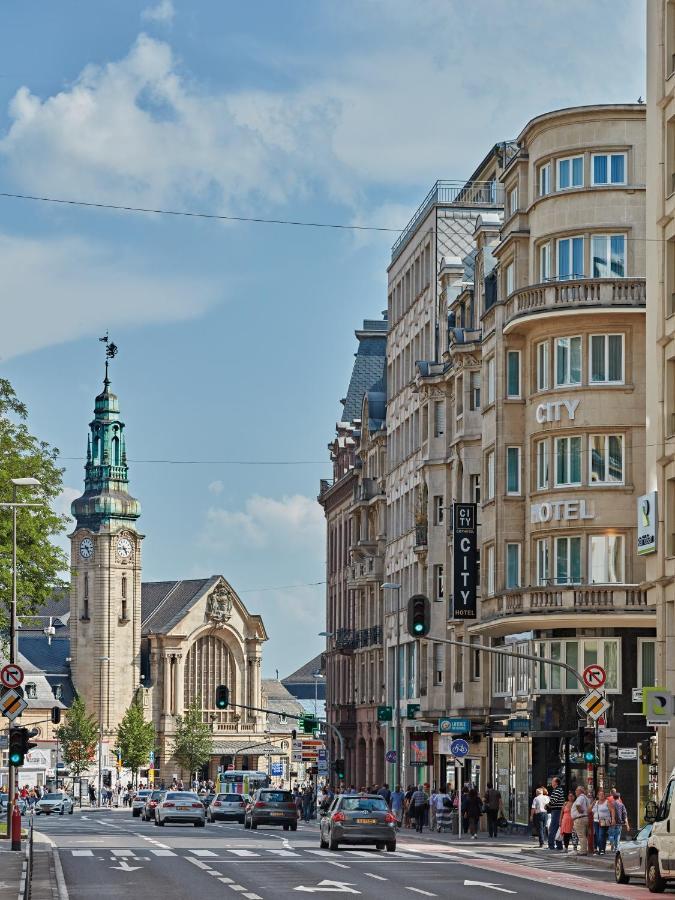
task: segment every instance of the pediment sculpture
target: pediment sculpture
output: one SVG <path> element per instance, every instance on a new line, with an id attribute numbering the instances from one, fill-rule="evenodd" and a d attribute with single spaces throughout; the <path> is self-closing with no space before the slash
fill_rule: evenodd
<path id="1" fill-rule="evenodd" d="M 206 616 L 210 621 L 219 623 L 224 622 L 229 622 L 232 614 L 233 604 L 233 598 L 231 593 L 225 585 L 219 584 L 212 592 L 207 599 L 206 610 Z"/>

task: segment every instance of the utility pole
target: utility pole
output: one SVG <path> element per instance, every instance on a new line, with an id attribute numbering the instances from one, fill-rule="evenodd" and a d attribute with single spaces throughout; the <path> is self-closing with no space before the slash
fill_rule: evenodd
<path id="1" fill-rule="evenodd" d="M 393 582 L 382 583 L 382 589 L 394 591 L 396 599 L 396 629 L 395 672 L 394 698 L 395 716 L 395 751 L 396 755 L 395 768 L 395 783 L 394 788 L 401 784 L 401 726 L 400 697 L 400 651 L 401 645 L 400 622 L 400 597 L 401 585 Z"/>

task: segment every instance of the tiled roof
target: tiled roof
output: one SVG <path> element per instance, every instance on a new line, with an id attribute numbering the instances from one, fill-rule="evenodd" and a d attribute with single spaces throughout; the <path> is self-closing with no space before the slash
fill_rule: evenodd
<path id="1" fill-rule="evenodd" d="M 280 680 L 283 685 L 303 683 L 307 683 L 314 684 L 313 672 L 322 671 L 322 658 L 323 654 L 319 654 L 285 678 Z"/>
<path id="2" fill-rule="evenodd" d="M 303 715 L 305 711 L 302 705 L 286 688 L 281 681 L 274 679 L 262 679 L 261 683 L 262 697 L 262 706 L 267 709 L 272 709 L 292 715 Z M 280 716 L 268 712 L 267 719 L 268 725 L 272 731 L 285 730 L 294 727 L 292 723 L 281 726 Z"/>
<path id="3" fill-rule="evenodd" d="M 350 423 L 360 418 L 363 397 L 366 392 L 373 389 L 379 391 L 383 389 L 386 366 L 386 337 L 388 325 L 386 321 L 364 320 L 363 329 L 356 332 L 359 344 L 346 397 L 344 403 L 344 409 L 340 412 L 339 421 Z"/>
<path id="4" fill-rule="evenodd" d="M 161 632 L 168 629 L 175 619 L 181 615 L 195 603 L 203 593 L 206 588 L 217 581 L 217 575 L 210 578 L 168 582 L 147 582 L 142 584 L 141 603 L 141 627 L 142 633 Z"/>

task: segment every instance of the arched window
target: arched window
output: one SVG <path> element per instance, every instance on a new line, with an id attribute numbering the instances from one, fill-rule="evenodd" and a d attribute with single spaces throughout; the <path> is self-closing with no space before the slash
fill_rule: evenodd
<path id="1" fill-rule="evenodd" d="M 112 440 L 112 454 L 111 452 L 112 460 L 112 465 L 119 466 L 120 462 L 119 438 L 115 436 Z"/>
<path id="2" fill-rule="evenodd" d="M 88 599 L 89 595 L 89 584 L 88 573 L 84 573 L 84 588 L 83 595 L 85 599 Z"/>
<path id="3" fill-rule="evenodd" d="M 128 617 L 127 610 L 127 575 L 123 573 L 121 581 L 121 594 L 122 598 L 121 609 L 121 619 L 126 621 Z"/>
<path id="4" fill-rule="evenodd" d="M 204 721 L 210 721 L 208 713 L 212 712 L 223 715 L 215 709 L 215 687 L 221 684 L 229 686 L 231 700 L 235 700 L 238 675 L 235 659 L 225 642 L 215 635 L 207 635 L 197 640 L 191 647 L 187 655 L 184 670 L 184 704 L 186 708 L 198 698 L 204 711 Z"/>

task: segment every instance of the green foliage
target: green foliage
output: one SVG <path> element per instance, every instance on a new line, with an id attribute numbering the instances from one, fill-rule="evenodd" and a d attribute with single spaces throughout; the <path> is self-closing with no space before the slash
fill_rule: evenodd
<path id="1" fill-rule="evenodd" d="M 35 477 L 42 483 L 39 488 L 17 488 L 17 499 L 29 502 L 42 502 L 43 506 L 22 508 L 17 511 L 17 603 L 19 615 L 30 613 L 46 603 L 56 588 L 65 588 L 65 584 L 59 576 L 68 570 L 68 559 L 62 550 L 53 544 L 52 540 L 64 531 L 69 521 L 69 517 L 56 514 L 49 506 L 61 495 L 63 470 L 57 465 L 58 451 L 31 434 L 26 424 L 27 412 L 25 405 L 19 401 L 9 381 L 0 377 L 0 502 L 12 502 L 13 487 L 10 478 Z M 12 542 L 12 509 L 0 507 L 0 629 L 6 629 L 12 590 L 11 554 Z"/>
<path id="2" fill-rule="evenodd" d="M 149 754 L 155 747 L 155 730 L 152 722 L 145 721 L 142 708 L 135 698 L 127 710 L 118 728 L 117 735 L 117 747 L 120 752 L 122 765 L 132 770 L 135 776 L 140 767 L 149 764 Z"/>
<path id="3" fill-rule="evenodd" d="M 176 716 L 177 728 L 173 749 L 173 753 L 183 769 L 192 775 L 208 761 L 213 751 L 212 735 L 210 726 L 202 721 L 202 706 L 201 701 L 198 697 L 188 708 L 184 716 Z"/>
<path id="4" fill-rule="evenodd" d="M 60 743 L 60 754 L 62 758 L 68 765 L 72 774 L 77 777 L 89 767 L 94 760 L 99 731 L 98 724 L 94 716 L 87 713 L 86 707 L 83 700 L 77 695 L 70 708 L 66 711 L 64 723 L 55 731 Z"/>

